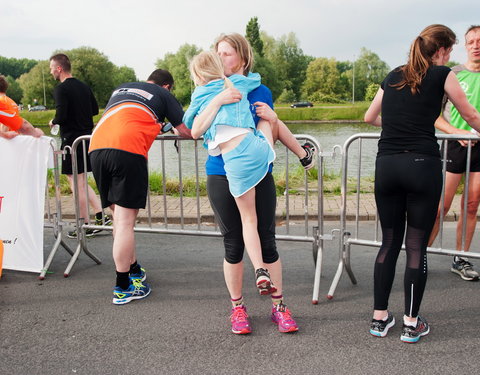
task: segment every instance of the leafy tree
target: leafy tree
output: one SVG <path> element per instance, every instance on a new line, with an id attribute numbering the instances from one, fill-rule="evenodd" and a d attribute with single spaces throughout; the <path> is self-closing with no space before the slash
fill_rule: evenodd
<path id="1" fill-rule="evenodd" d="M 284 89 L 293 91 L 296 99 L 300 99 L 301 93 L 301 87 L 306 77 L 306 72 L 308 64 L 314 59 L 305 55 L 299 46 L 299 42 L 294 33 L 282 36 L 278 41 L 262 32 L 262 38 L 264 42 L 265 57 L 271 61 L 278 77 L 282 77 L 280 82 L 281 86 L 280 93 Z"/>
<path id="2" fill-rule="evenodd" d="M 379 84 L 375 83 L 371 83 L 367 88 L 365 94 L 365 101 L 372 101 L 376 94 L 380 86 Z"/>
<path id="3" fill-rule="evenodd" d="M 22 75 L 18 80 L 23 93 L 22 103 L 25 105 L 31 104 L 32 106 L 36 101 L 41 104 L 44 104 L 44 94 L 45 96 L 47 108 L 54 108 L 53 92 L 56 82 L 50 74 L 49 71 L 49 61 L 39 61 L 29 72 Z"/>
<path id="4" fill-rule="evenodd" d="M 296 99 L 295 92 L 294 94 L 293 90 L 284 89 L 281 94 L 277 99 L 277 102 L 280 103 L 290 103 L 295 101 Z"/>
<path id="5" fill-rule="evenodd" d="M 379 57 L 377 54 L 363 47 L 359 56 L 354 65 L 355 83 L 355 100 L 364 100 L 366 90 L 369 84 L 374 83 L 380 84 L 388 73 L 390 69 L 388 65 L 383 61 Z M 349 74 L 350 79 L 353 79 L 353 74 Z"/>
<path id="6" fill-rule="evenodd" d="M 105 107 L 115 86 L 115 65 L 109 61 L 108 57 L 94 48 L 90 47 L 80 47 L 67 51 L 57 51 L 54 53 L 65 53 L 70 59 L 72 66 L 72 75 L 85 83 L 91 88 L 100 107 Z"/>
<path id="7" fill-rule="evenodd" d="M 260 36 L 260 27 L 258 23 L 258 17 L 252 17 L 249 21 L 246 27 L 246 38 L 250 43 L 253 49 L 260 57 L 264 56 L 263 46 L 263 42 Z"/>
<path id="8" fill-rule="evenodd" d="M 262 83 L 270 89 L 272 93 L 273 101 L 281 94 L 282 90 L 282 83 L 271 61 L 265 58 L 260 56 L 255 53 L 253 71 L 258 72 L 261 76 Z"/>
<path id="9" fill-rule="evenodd" d="M 180 102 L 184 105 L 189 104 L 191 95 L 194 89 L 194 85 L 191 79 L 189 69 L 189 63 L 193 57 L 202 51 L 200 48 L 194 45 L 183 44 L 175 54 L 171 53 L 166 54 L 163 59 L 158 59 L 156 63 L 156 68 L 168 70 L 174 78 L 175 82 L 173 93 Z"/>
<path id="10" fill-rule="evenodd" d="M 19 78 L 22 74 L 26 73 L 32 69 L 38 62 L 37 60 L 28 59 L 24 58 L 20 59 L 12 58 L 8 58 L 0 56 L 0 74 L 7 76 L 10 76 L 15 79 Z"/>
<path id="11" fill-rule="evenodd" d="M 339 82 L 337 94 L 340 98 L 347 101 L 352 99 L 352 86 L 351 75 L 353 63 L 349 61 L 342 61 L 337 63 L 337 69 L 340 74 Z"/>
<path id="12" fill-rule="evenodd" d="M 126 66 L 122 66 L 120 67 L 114 67 L 114 87 L 116 87 L 121 84 L 127 82 L 134 82 L 138 81 L 135 72 L 132 68 Z"/>
<path id="13" fill-rule="evenodd" d="M 11 76 L 7 76 L 6 79 L 9 85 L 6 94 L 13 100 L 17 103 L 21 103 L 23 94 L 23 92 L 21 88 L 19 83 Z"/>
<path id="14" fill-rule="evenodd" d="M 340 78 L 340 73 L 337 68 L 337 61 L 333 58 L 317 58 L 311 62 L 308 66 L 306 74 L 306 79 L 303 86 L 303 92 L 306 97 L 316 102 L 323 95 L 324 96 L 333 97 L 338 99 L 338 95 Z"/>

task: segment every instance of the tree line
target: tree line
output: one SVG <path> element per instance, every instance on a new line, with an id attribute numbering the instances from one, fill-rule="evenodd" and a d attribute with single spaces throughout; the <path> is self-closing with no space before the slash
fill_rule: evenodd
<path id="1" fill-rule="evenodd" d="M 46 104 L 47 108 L 54 108 L 53 90 L 57 83 L 51 75 L 48 60 L 35 60 L 0 57 L 0 74 L 5 75 L 10 85 L 7 91 L 8 95 L 18 103 L 26 104 Z M 90 86 L 100 106 L 105 106 L 114 88 L 123 82 L 138 81 L 133 68 L 125 66 L 118 67 L 110 61 L 106 55 L 91 47 L 80 47 L 75 49 L 55 51 L 51 54 L 64 53 L 69 56 L 72 66 L 73 75 Z"/>
<path id="2" fill-rule="evenodd" d="M 253 47 L 255 58 L 254 70 L 262 75 L 262 82 L 270 88 L 276 102 L 285 103 L 301 100 L 308 100 L 313 102 L 336 103 L 351 101 L 371 100 L 375 94 L 379 85 L 391 68 L 375 53 L 365 48 L 361 49 L 354 61 L 339 61 L 333 58 L 307 56 L 300 47 L 300 43 L 294 33 L 287 34 L 277 39 L 260 30 L 258 18 L 254 17 L 247 23 L 245 35 Z M 53 90 L 56 84 L 49 71 L 49 61 L 0 57 L 0 74 L 6 75 L 10 85 L 7 94 L 18 103 L 29 104 L 46 102 L 48 108 L 54 107 Z M 117 67 L 104 54 L 92 47 L 82 47 L 66 51 L 55 51 L 51 54 L 63 52 L 70 57 L 74 76 L 88 84 L 92 89 L 100 105 L 105 106 L 113 89 L 122 82 L 137 81 L 134 70 L 126 66 Z M 194 44 L 184 44 L 174 53 L 168 53 L 156 61 L 156 67 L 169 70 L 175 79 L 174 94 L 183 105 L 187 105 L 194 88 L 189 72 L 188 65 L 192 57 L 203 50 Z"/>
<path id="3" fill-rule="evenodd" d="M 253 70 L 261 74 L 263 83 L 271 89 L 274 98 L 277 102 L 286 103 L 301 100 L 309 100 L 314 102 L 337 103 L 354 100 L 371 100 L 379 85 L 389 71 L 389 66 L 375 53 L 365 48 L 361 49 L 359 54 L 355 61 L 338 61 L 334 58 L 316 57 L 306 55 L 300 47 L 300 43 L 293 32 L 276 39 L 260 29 L 258 18 L 254 17 L 248 23 L 246 27 L 246 36 L 253 48 L 255 63 Z M 201 48 L 193 44 L 183 44 L 176 53 L 168 53 L 156 62 L 157 67 L 171 71 L 175 79 L 174 95 L 185 105 L 189 102 L 193 86 L 188 69 L 188 64 L 192 57 L 200 52 Z"/>

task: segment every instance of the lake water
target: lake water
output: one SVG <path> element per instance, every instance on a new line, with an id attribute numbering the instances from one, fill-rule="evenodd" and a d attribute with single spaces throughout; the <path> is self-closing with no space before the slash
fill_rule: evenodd
<path id="1" fill-rule="evenodd" d="M 287 124 L 293 134 L 305 134 L 313 137 L 319 142 L 323 152 L 331 152 L 334 145 L 339 145 L 343 146 L 344 142 L 351 136 L 357 133 L 378 133 L 381 129 L 365 124 L 339 123 L 304 123 L 300 124 Z M 149 153 L 149 167 L 150 171 L 162 171 L 162 143 L 163 143 L 166 173 L 168 177 L 175 177 L 179 175 L 179 170 L 178 155 L 172 141 L 155 141 Z M 195 152 L 194 141 L 189 140 L 187 141 L 181 141 L 181 161 L 182 175 L 186 176 L 190 175 L 194 176 Z M 365 140 L 362 145 L 362 176 L 369 176 L 373 175 L 375 154 L 377 149 L 377 140 Z M 286 156 L 285 147 L 278 142 L 275 148 L 277 155 L 277 159 L 275 162 L 276 168 L 285 169 Z M 205 175 L 204 164 L 207 156 L 207 152 L 199 140 L 197 148 L 200 178 Z M 325 158 L 325 168 L 330 172 L 339 173 L 341 164 L 339 156 L 335 161 L 330 158 Z M 358 161 L 356 157 L 358 146 L 352 146 L 351 151 L 352 159 L 352 163 L 349 167 L 351 170 L 358 165 Z M 291 152 L 288 157 L 290 166 L 295 167 L 299 164 L 298 159 Z M 48 130 L 44 129 L 47 134 Z"/>

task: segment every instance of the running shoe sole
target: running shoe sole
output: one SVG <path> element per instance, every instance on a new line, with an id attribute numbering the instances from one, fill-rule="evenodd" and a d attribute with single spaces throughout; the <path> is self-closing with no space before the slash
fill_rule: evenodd
<path id="1" fill-rule="evenodd" d="M 452 267 L 451 270 L 451 272 L 459 275 L 463 280 L 470 281 L 478 281 L 479 279 L 479 277 L 468 277 L 462 274 L 462 272 Z"/>
<path id="2" fill-rule="evenodd" d="M 428 327 L 427 331 L 422 333 L 418 336 L 414 338 L 407 337 L 402 335 L 400 339 L 401 339 L 402 342 L 409 343 L 415 343 L 419 341 L 421 337 L 425 336 L 429 334 L 430 328 Z"/>
<path id="3" fill-rule="evenodd" d="M 259 291 L 260 295 L 267 295 L 275 293 L 278 289 L 272 284 L 270 280 L 265 278 L 266 279 L 261 278 L 263 279 L 258 280 L 256 285 Z"/>
<path id="4" fill-rule="evenodd" d="M 243 328 L 242 330 L 238 331 L 232 329 L 232 333 L 240 335 L 248 334 L 252 332 L 251 329 L 247 328 Z"/>

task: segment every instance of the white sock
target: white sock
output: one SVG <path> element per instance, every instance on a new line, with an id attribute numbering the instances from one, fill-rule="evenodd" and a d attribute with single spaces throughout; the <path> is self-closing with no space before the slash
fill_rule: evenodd
<path id="1" fill-rule="evenodd" d="M 414 328 L 418 325 L 417 324 L 418 319 L 416 318 L 415 317 L 415 321 L 411 322 L 413 321 L 409 321 L 405 318 L 407 317 L 405 315 L 403 319 L 405 325 L 406 325 L 410 326 Z"/>

